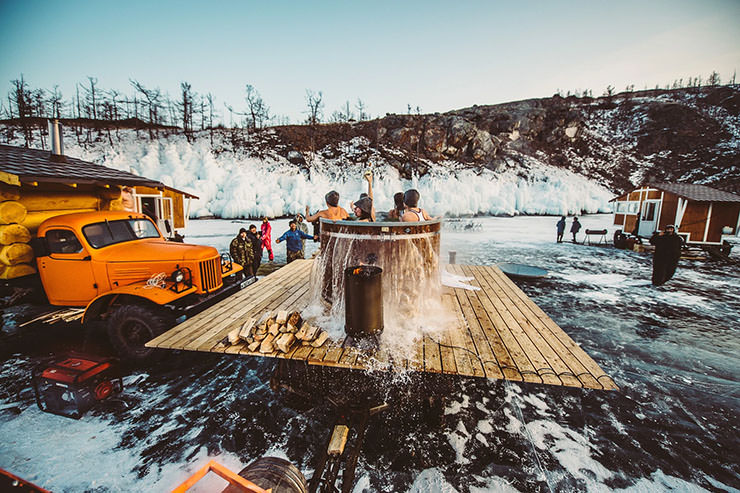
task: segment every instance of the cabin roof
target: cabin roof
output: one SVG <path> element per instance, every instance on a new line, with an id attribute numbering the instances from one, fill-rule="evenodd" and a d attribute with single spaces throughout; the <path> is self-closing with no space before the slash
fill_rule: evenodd
<path id="1" fill-rule="evenodd" d="M 68 156 L 64 156 L 64 162 L 53 160 L 49 151 L 4 145 L 0 144 L 0 171 L 11 175 L 2 181 L 13 181 L 13 176 L 18 180 L 28 182 L 46 182 L 109 185 L 146 186 L 158 188 L 166 187 L 161 182 L 127 172 L 111 168 Z"/>
<path id="2" fill-rule="evenodd" d="M 678 183 L 650 183 L 649 186 L 656 189 L 672 193 L 686 199 L 695 201 L 706 202 L 740 202 L 740 195 L 735 194 L 721 190 L 716 189 L 705 185 Z M 611 200 L 614 201 L 628 193 L 627 192 Z"/>

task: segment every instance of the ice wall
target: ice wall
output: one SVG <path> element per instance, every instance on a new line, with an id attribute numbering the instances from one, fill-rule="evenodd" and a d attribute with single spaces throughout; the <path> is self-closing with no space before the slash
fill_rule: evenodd
<path id="1" fill-rule="evenodd" d="M 77 146 L 70 134 L 65 140 L 66 154 L 159 180 L 175 188 L 191 192 L 201 198 L 191 205 L 190 214 L 194 217 L 214 215 L 225 218 L 268 216 L 274 217 L 303 211 L 308 204 L 314 212 L 324 206 L 323 195 L 333 188 L 340 193 L 345 208 L 365 190 L 361 167 L 354 165 L 341 165 L 341 158 L 330 161 L 317 157 L 308 170 L 302 170 L 278 156 L 264 159 L 243 156 L 233 152 L 214 153 L 207 138 L 199 138 L 192 144 L 181 136 L 168 137 L 153 141 L 138 139 L 130 130 L 119 143 L 102 142 L 87 148 Z M 375 181 L 374 191 L 377 211 L 389 210 L 393 205 L 393 193 L 414 187 L 421 192 L 421 205 L 433 215 L 459 216 L 464 215 L 572 214 L 605 212 L 612 211 L 608 201 L 614 196 L 605 188 L 579 175 L 546 165 L 530 158 L 525 167 L 500 173 L 487 170 L 464 170 L 456 163 L 441 163 L 425 176 L 408 180 L 401 179 L 396 169 L 384 164 L 374 165 Z"/>

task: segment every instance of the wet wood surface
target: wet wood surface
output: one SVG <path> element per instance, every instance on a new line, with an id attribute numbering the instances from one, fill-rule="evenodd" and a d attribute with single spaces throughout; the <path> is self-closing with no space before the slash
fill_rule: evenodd
<path id="1" fill-rule="evenodd" d="M 442 303 L 453 316 L 449 327 L 443 332 L 420 336 L 408 359 L 398 360 L 382 350 L 372 352 L 350 347 L 348 339 L 330 340 L 319 348 L 298 344 L 285 353 L 277 351 L 265 354 L 249 350 L 245 342 L 229 345 L 223 342 L 229 332 L 240 327 L 251 318 L 259 318 L 265 311 L 302 310 L 310 301 L 310 272 L 314 260 L 297 260 L 178 325 L 148 343 L 148 347 L 290 359 L 310 364 L 364 370 L 370 367 L 398 371 L 419 371 L 455 375 L 607 390 L 619 389 L 614 382 L 590 356 L 496 266 L 444 265 L 449 272 L 471 279 L 466 283 L 481 289 L 443 288 Z"/>

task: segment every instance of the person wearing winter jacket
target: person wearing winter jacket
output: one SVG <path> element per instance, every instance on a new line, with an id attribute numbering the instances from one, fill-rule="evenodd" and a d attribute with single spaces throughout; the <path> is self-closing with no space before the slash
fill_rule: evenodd
<path id="1" fill-rule="evenodd" d="M 562 241 L 566 225 L 566 217 L 562 216 L 560 220 L 558 221 L 556 225 L 557 231 L 557 243 L 561 243 Z"/>
<path id="2" fill-rule="evenodd" d="M 268 255 L 269 261 L 274 261 L 274 256 L 271 244 L 271 226 L 267 217 L 264 217 L 261 227 L 261 232 L 262 242 L 263 248 L 268 251 Z"/>
<path id="3" fill-rule="evenodd" d="M 234 262 L 242 266 L 244 275 L 247 277 L 251 277 L 254 275 L 253 270 L 253 262 L 254 256 L 251 244 L 247 239 L 247 229 L 241 228 L 237 236 L 230 242 L 230 254 Z"/>
<path id="4" fill-rule="evenodd" d="M 263 249 L 261 237 L 261 233 L 257 231 L 256 225 L 251 224 L 247 233 L 247 240 L 251 243 L 253 252 L 253 272 L 256 276 L 262 259 Z"/>
<path id="5" fill-rule="evenodd" d="M 292 220 L 289 222 L 290 229 L 283 234 L 280 238 L 276 239 L 276 244 L 286 240 L 286 251 L 287 263 L 290 263 L 295 260 L 304 258 L 301 239 L 313 239 L 314 237 L 297 229 L 297 225 L 296 221 Z"/>
<path id="6" fill-rule="evenodd" d="M 572 233 L 573 239 L 572 238 L 573 243 L 577 243 L 576 236 L 579 231 L 580 231 L 581 227 L 581 225 L 577 217 L 574 217 L 570 231 Z"/>
<path id="7" fill-rule="evenodd" d="M 681 251 L 683 243 L 681 237 L 676 234 L 674 225 L 667 225 L 662 233 L 655 232 L 649 241 L 655 248 L 653 256 L 653 263 L 652 284 L 655 286 L 660 286 L 672 278 L 677 267 L 681 255 Z"/>

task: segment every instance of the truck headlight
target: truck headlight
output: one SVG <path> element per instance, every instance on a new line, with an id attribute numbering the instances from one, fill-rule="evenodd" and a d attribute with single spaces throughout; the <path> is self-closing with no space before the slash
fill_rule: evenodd
<path id="1" fill-rule="evenodd" d="M 179 283 L 183 282 L 184 278 L 185 278 L 183 270 L 177 269 L 172 274 L 171 278 L 174 282 Z"/>

